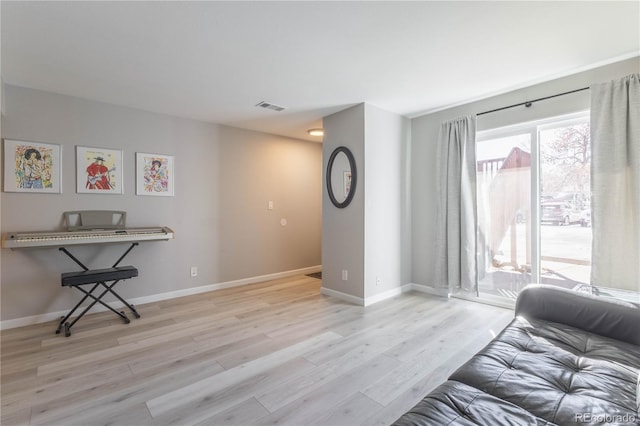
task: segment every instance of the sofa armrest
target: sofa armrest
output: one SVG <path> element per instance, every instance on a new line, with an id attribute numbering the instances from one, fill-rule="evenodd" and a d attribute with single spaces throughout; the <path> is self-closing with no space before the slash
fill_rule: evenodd
<path id="1" fill-rule="evenodd" d="M 527 318 L 535 318 L 565 324 L 600 335 L 631 343 L 640 346 L 640 306 L 632 303 L 611 300 L 558 287 L 547 285 L 534 284 L 526 287 L 521 291 L 516 302 L 515 315 Z"/>

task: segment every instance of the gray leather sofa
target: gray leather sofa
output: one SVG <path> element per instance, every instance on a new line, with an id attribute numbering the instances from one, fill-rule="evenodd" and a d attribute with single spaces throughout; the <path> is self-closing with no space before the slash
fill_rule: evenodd
<path id="1" fill-rule="evenodd" d="M 617 302 L 556 287 L 540 285 L 532 285 L 525 288 L 517 299 L 514 320 L 490 343 L 415 406 L 396 421 L 394 425 L 593 425 L 640 425 L 640 307 L 631 303 Z"/>

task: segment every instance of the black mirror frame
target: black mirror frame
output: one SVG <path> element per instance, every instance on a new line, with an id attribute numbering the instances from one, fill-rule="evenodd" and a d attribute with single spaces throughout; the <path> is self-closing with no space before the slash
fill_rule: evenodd
<path id="1" fill-rule="evenodd" d="M 328 161 L 326 175 L 326 184 L 329 197 L 334 206 L 338 208 L 345 208 L 350 204 L 355 194 L 357 179 L 357 172 L 355 159 L 351 151 L 347 147 L 341 146 L 333 151 Z M 331 174 L 335 158 L 340 152 L 344 153 L 348 159 L 351 171 L 351 185 L 349 193 L 343 202 L 339 202 L 335 198 L 331 182 Z"/>

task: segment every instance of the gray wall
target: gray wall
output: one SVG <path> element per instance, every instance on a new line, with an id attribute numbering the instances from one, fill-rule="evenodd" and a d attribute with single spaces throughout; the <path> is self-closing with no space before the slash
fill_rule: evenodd
<path id="1" fill-rule="evenodd" d="M 128 212 L 127 225 L 133 227 L 164 225 L 174 229 L 177 238 L 168 242 L 144 243 L 132 251 L 123 263 L 138 266 L 140 277 L 120 286 L 124 297 L 142 297 L 317 266 L 321 264 L 321 237 L 322 145 L 315 143 L 156 114 L 29 89 L 5 86 L 5 114 L 2 118 L 2 138 L 62 144 L 63 194 L 1 193 L 2 231 L 32 231 L 61 229 L 61 212 L 69 210 L 98 209 L 124 210 Z M 21 250 L 2 250 L 1 262 L 2 320 L 34 316 L 68 309 L 77 298 L 73 291 L 60 288 L 60 272 L 78 270 L 71 260 L 55 249 Z M 124 153 L 124 195 L 76 194 L 75 189 L 75 149 L 76 145 L 122 149 Z M 155 197 L 135 195 L 135 151 L 175 155 L 175 197 Z M 92 268 L 110 266 L 125 248 L 121 245 L 75 247 L 72 251 Z M 199 275 L 191 279 L 189 266 L 198 266 Z M 274 201 L 274 210 L 268 210 L 268 201 Z M 279 224 L 284 217 L 286 226 Z"/>
<path id="2" fill-rule="evenodd" d="M 411 281 L 410 272 L 410 234 L 411 225 L 409 192 L 410 184 L 409 156 L 410 148 L 410 120 L 368 104 L 365 104 L 365 164 L 368 173 L 364 182 L 365 202 L 364 220 L 365 224 L 365 299 L 396 289 Z"/>
<path id="3" fill-rule="evenodd" d="M 408 119 L 367 104 L 360 104 L 327 117 L 322 121 L 325 132 L 324 142 L 325 174 L 328 160 L 333 150 L 339 146 L 346 146 L 352 151 L 357 165 L 358 181 L 354 199 L 348 207 L 341 209 L 332 206 L 326 191 L 323 195 L 323 291 L 358 303 L 367 304 L 377 301 L 376 296 L 383 298 L 410 281 L 411 220 L 410 216 L 409 179 L 410 123 Z M 341 270 L 348 270 L 348 280 L 342 280 Z"/>
<path id="4" fill-rule="evenodd" d="M 357 184 L 352 202 L 347 207 L 340 209 L 333 206 L 325 189 L 323 193 L 323 223 L 322 236 L 323 288 L 364 299 L 364 186 L 367 170 L 364 160 L 364 127 L 365 105 L 361 104 L 323 118 L 323 127 L 325 131 L 323 141 L 323 183 L 326 178 L 326 167 L 330 156 L 334 149 L 340 146 L 344 146 L 350 149 L 354 156 L 357 170 Z M 348 279 L 343 282 L 341 274 L 342 270 L 348 270 Z"/>
<path id="5" fill-rule="evenodd" d="M 413 283 L 433 287 L 434 255 L 436 204 L 436 155 L 438 132 L 442 122 L 466 115 L 470 115 L 589 86 L 593 84 L 619 78 L 640 71 L 640 58 L 639 57 L 597 68 L 497 96 L 412 119 L 412 165 L 411 197 L 412 203 L 412 275 Z M 535 103 L 531 108 L 519 107 L 478 117 L 478 130 L 496 127 L 579 111 L 583 111 L 589 108 L 589 91 L 583 91 L 578 93 Z"/>

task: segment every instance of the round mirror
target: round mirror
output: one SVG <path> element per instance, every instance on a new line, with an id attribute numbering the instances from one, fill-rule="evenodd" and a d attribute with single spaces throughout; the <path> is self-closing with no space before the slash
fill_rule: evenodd
<path id="1" fill-rule="evenodd" d="M 339 208 L 343 208 L 349 205 L 355 193 L 357 178 L 356 166 L 354 156 L 348 148 L 342 146 L 335 149 L 330 156 L 327 167 L 326 180 L 328 194 L 333 204 Z"/>

